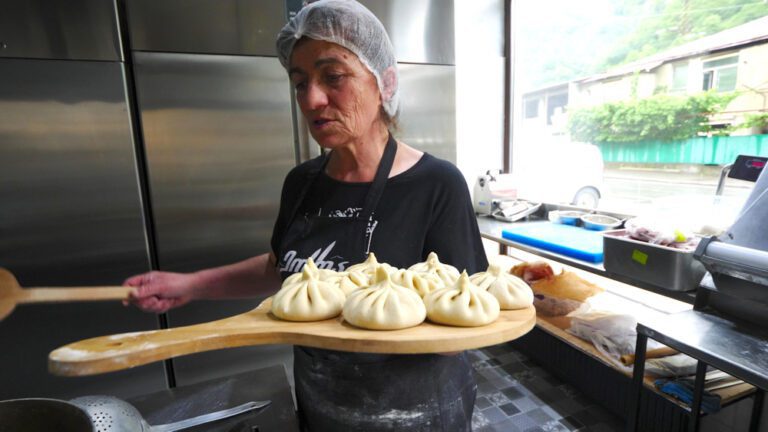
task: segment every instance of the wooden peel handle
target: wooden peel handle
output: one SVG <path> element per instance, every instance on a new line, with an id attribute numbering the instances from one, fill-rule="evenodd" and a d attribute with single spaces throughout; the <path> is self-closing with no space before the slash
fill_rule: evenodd
<path id="1" fill-rule="evenodd" d="M 90 301 L 119 300 L 126 299 L 133 287 L 103 286 L 101 287 L 78 287 L 56 288 L 43 287 L 35 288 L 22 289 L 18 295 L 17 300 L 18 303 L 48 303 L 78 301 Z"/>
<path id="2" fill-rule="evenodd" d="M 662 347 L 655 349 L 646 351 L 646 359 L 659 358 L 677 354 L 679 352 L 669 347 Z M 627 354 L 621 356 L 620 360 L 625 366 L 629 366 L 634 364 L 635 358 L 635 354 Z"/>

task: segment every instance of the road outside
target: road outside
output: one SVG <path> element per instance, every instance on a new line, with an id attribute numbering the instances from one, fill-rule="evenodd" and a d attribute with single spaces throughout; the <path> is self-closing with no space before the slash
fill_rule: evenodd
<path id="1" fill-rule="evenodd" d="M 679 168 L 605 166 L 604 181 L 599 209 L 634 215 L 640 215 L 662 211 L 674 210 L 694 212 L 711 211 L 713 207 L 723 213 L 735 215 L 743 204 L 752 188 L 754 183 L 726 178 L 723 198 L 717 199 L 715 194 L 720 172 L 720 167 L 701 167 L 683 166 Z"/>

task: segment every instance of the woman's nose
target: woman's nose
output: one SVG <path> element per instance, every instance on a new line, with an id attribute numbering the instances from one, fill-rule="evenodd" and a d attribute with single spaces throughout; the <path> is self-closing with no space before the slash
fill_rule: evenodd
<path id="1" fill-rule="evenodd" d="M 326 93 L 322 86 L 314 84 L 310 84 L 307 88 L 307 91 L 305 97 L 307 108 L 313 110 L 325 106 L 328 102 L 328 98 Z"/>

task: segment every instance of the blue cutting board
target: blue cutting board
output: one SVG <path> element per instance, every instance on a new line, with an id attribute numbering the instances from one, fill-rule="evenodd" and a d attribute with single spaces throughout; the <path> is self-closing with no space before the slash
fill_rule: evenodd
<path id="1" fill-rule="evenodd" d="M 502 230 L 502 237 L 506 239 L 581 260 L 596 263 L 603 262 L 603 237 L 601 231 L 594 231 L 575 226 L 552 223 L 548 221 L 523 223 Z"/>

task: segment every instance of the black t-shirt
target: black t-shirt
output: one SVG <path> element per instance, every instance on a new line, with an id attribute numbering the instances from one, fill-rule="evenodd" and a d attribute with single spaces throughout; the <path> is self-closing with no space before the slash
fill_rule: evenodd
<path id="1" fill-rule="evenodd" d="M 487 262 L 466 183 L 458 169 L 449 162 L 425 154 L 416 164 L 404 172 L 388 179 L 379 203 L 374 212 L 369 227 L 372 238 L 366 238 L 378 260 L 400 268 L 405 268 L 425 260 L 429 252 L 435 252 L 441 261 L 473 274 L 487 269 Z M 334 217 L 354 217 L 361 211 L 370 183 L 355 183 L 339 182 L 321 172 L 313 183 L 297 213 L 297 217 L 307 214 Z M 285 257 L 280 256 L 280 245 L 289 223 L 290 213 L 307 181 L 307 172 L 322 165 L 322 156 L 295 167 L 286 177 L 283 187 L 279 214 L 273 232 L 271 245 L 280 265 L 285 264 Z M 334 270 L 341 271 L 357 262 L 338 264 Z M 334 252 L 343 255 L 343 250 Z"/>

